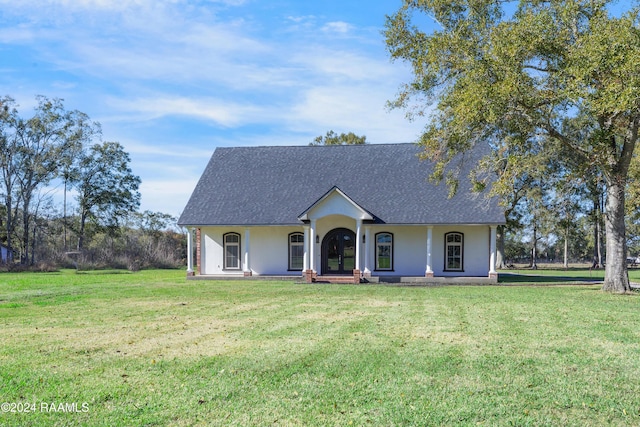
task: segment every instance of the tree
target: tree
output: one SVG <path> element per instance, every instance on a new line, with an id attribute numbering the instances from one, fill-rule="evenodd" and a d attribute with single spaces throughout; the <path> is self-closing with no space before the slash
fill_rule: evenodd
<path id="1" fill-rule="evenodd" d="M 143 212 L 134 214 L 133 218 L 136 227 L 144 233 L 148 234 L 155 237 L 159 237 L 163 232 L 175 226 L 177 222 L 177 219 L 169 214 L 146 210 Z"/>
<path id="2" fill-rule="evenodd" d="M 359 145 L 366 144 L 366 136 L 358 136 L 351 132 L 347 133 L 349 134 L 341 133 L 340 135 L 336 134 L 333 130 L 329 130 L 325 136 L 319 136 L 315 138 L 313 142 L 308 145 L 314 146 L 325 145 Z"/>
<path id="3" fill-rule="evenodd" d="M 553 201 L 553 211 L 556 216 L 556 220 L 559 237 L 561 237 L 563 242 L 563 265 L 566 270 L 569 266 L 570 250 L 570 241 L 574 239 L 577 234 L 577 229 L 576 218 L 581 211 L 580 201 L 578 193 L 579 189 L 570 182 L 565 182 L 555 188 L 555 192 L 556 196 Z"/>
<path id="4" fill-rule="evenodd" d="M 27 119 L 20 117 L 14 100 L 8 97 L 3 98 L 0 102 L 3 108 L 0 118 L 0 169 L 2 177 L 6 212 L 7 245 L 11 254 L 12 243 L 17 227 L 18 213 L 22 215 L 22 235 L 19 240 L 22 251 L 21 263 L 25 264 L 29 263 L 28 255 L 30 251 L 31 221 L 33 217 L 32 204 L 39 189 L 46 185 L 57 176 L 61 165 L 66 163 L 73 153 L 82 143 L 90 126 L 86 115 L 77 111 L 66 111 L 60 99 L 51 100 L 43 96 L 38 96 L 34 115 Z"/>
<path id="5" fill-rule="evenodd" d="M 0 169 L 3 187 L 2 187 L 5 210 L 4 220 L 5 224 L 7 253 L 8 253 L 7 262 L 11 263 L 13 255 L 13 246 L 12 241 L 16 224 L 17 212 L 19 199 L 15 197 L 16 177 L 21 165 L 17 159 L 17 146 L 18 142 L 15 129 L 19 120 L 19 117 L 15 101 L 9 97 L 5 97 L 0 100 Z"/>
<path id="6" fill-rule="evenodd" d="M 66 111 L 60 99 L 51 100 L 43 96 L 38 96 L 34 116 L 26 120 L 19 119 L 16 127 L 17 139 L 17 147 L 16 158 L 22 166 L 16 175 L 18 186 L 19 196 L 22 201 L 22 218 L 23 234 L 22 238 L 23 252 L 23 264 L 28 263 L 28 256 L 30 241 L 31 204 L 37 189 L 47 184 L 57 176 L 61 165 L 67 163 L 67 159 L 77 152 L 89 132 L 90 124 L 87 115 L 78 111 Z"/>
<path id="7" fill-rule="evenodd" d="M 623 293 L 630 290 L 626 263 L 625 210 L 625 193 L 629 167 L 638 139 L 640 124 L 640 72 L 640 33 L 637 7 L 616 18 L 608 14 L 608 0 L 519 0 L 514 10 L 509 9 L 513 3 L 494 0 L 404 0 L 400 9 L 387 19 L 385 34 L 391 58 L 409 61 L 413 70 L 413 81 L 403 87 L 391 106 L 410 110 L 410 118 L 429 113 L 430 119 L 420 140 L 428 157 L 444 166 L 455 153 L 466 151 L 478 143 L 489 143 L 495 148 L 517 145 L 524 152 L 545 152 L 546 146 L 564 146 L 585 164 L 591 165 L 601 172 L 606 184 L 606 262 L 604 290 Z M 412 21 L 413 13 L 423 13 L 434 19 L 441 28 L 430 33 L 420 30 Z M 435 110 L 428 110 L 435 103 Z"/>
<path id="8" fill-rule="evenodd" d="M 83 153 L 76 170 L 70 176 L 78 193 L 77 197 L 80 221 L 78 232 L 78 251 L 83 249 L 87 219 L 103 227 L 110 230 L 116 230 L 120 219 L 138 208 L 140 203 L 140 195 L 138 190 L 141 179 L 133 174 L 129 166 L 129 156 L 118 142 L 105 142 L 101 144 L 94 144 L 87 152 Z"/>

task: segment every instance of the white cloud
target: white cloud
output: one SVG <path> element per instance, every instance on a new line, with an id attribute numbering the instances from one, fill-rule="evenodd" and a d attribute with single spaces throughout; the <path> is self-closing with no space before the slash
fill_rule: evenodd
<path id="1" fill-rule="evenodd" d="M 14 27 L 10 27 L 0 28 L 0 38 L 3 44 L 22 44 L 34 41 L 37 38 L 36 33 L 33 29 L 28 26 L 23 25 L 19 25 Z"/>
<path id="2" fill-rule="evenodd" d="M 353 27 L 349 24 L 345 22 L 341 21 L 336 21 L 334 22 L 328 22 L 322 27 L 322 31 L 329 33 L 347 34 L 351 31 Z"/>
<path id="3" fill-rule="evenodd" d="M 273 47 L 247 34 L 244 23 L 212 22 L 200 23 L 185 16 L 171 17 L 166 14 L 158 14 L 150 16 L 135 15 L 127 18 L 130 22 L 119 22 L 114 27 L 96 30 L 92 26 L 74 25 L 55 32 L 43 29 L 33 29 L 12 35 L 30 41 L 36 40 L 43 41 L 38 48 L 42 57 L 59 69 L 76 74 L 87 74 L 122 84 L 135 80 L 140 84 L 152 84 L 159 81 L 180 84 L 191 84 L 199 82 L 217 82 L 225 86 L 239 88 L 262 85 L 266 82 L 256 70 L 262 66 L 272 73 L 280 67 L 271 67 L 267 62 L 274 57 Z M 63 46 L 64 55 L 58 50 L 51 49 L 52 44 Z"/>
<path id="4" fill-rule="evenodd" d="M 235 103 L 222 102 L 216 99 L 201 99 L 182 97 L 162 96 L 151 98 L 123 99 L 114 99 L 110 101 L 110 105 L 119 111 L 127 113 L 128 119 L 136 121 L 153 120 L 169 116 L 188 116 L 213 122 L 218 125 L 226 127 L 237 126 L 260 116 L 261 109 L 251 104 L 244 105 Z"/>
<path id="5" fill-rule="evenodd" d="M 125 140 L 120 142 L 126 147 L 127 152 L 134 156 L 138 156 L 156 160 L 163 157 L 169 161 L 166 166 L 163 166 L 163 170 L 169 170 L 177 167 L 179 169 L 174 172 L 182 171 L 183 162 L 187 163 L 195 161 L 200 161 L 204 158 L 207 159 L 211 156 L 212 152 L 209 148 L 191 147 L 185 147 L 184 145 L 172 144 L 156 145 L 138 141 Z M 146 165 L 139 161 L 139 166 L 143 167 L 147 167 L 151 169 L 157 166 L 157 163 L 150 163 Z M 180 166 L 176 166 L 172 162 L 177 160 Z"/>
<path id="6" fill-rule="evenodd" d="M 315 87 L 307 91 L 303 99 L 293 107 L 290 124 L 294 127 L 300 129 L 320 129 L 319 135 L 329 130 L 333 130 L 337 132 L 353 132 L 360 135 L 365 134 L 369 142 L 376 143 L 387 143 L 410 142 L 415 140 L 422 126 L 422 123 L 408 123 L 398 111 L 390 112 L 386 109 L 387 94 L 369 85 L 337 86 Z"/>
<path id="7" fill-rule="evenodd" d="M 6 10 L 22 10 L 29 9 L 36 13 L 45 10 L 58 10 L 63 9 L 67 12 L 72 11 L 113 11 L 120 12 L 135 9 L 151 9 L 157 7 L 178 6 L 184 8 L 189 6 L 189 0 L 22 0 L 18 1 L 12 0 L 0 0 L 0 4 Z M 206 0 L 207 3 L 231 6 L 239 6 L 245 3 L 247 0 Z"/>
<path id="8" fill-rule="evenodd" d="M 286 19 L 293 22 L 297 24 L 305 22 L 307 22 L 315 20 L 315 16 L 311 15 L 307 15 L 303 16 L 287 16 Z"/>
<path id="9" fill-rule="evenodd" d="M 335 78 L 344 78 L 353 80 L 359 84 L 364 81 L 378 81 L 391 78 L 396 70 L 393 69 L 387 61 L 383 62 L 380 59 L 368 56 L 361 52 L 337 49 L 331 49 L 325 46 L 315 46 L 304 51 L 297 52 L 292 58 L 293 61 L 310 72 L 330 79 Z"/>
<path id="10" fill-rule="evenodd" d="M 170 214 L 176 217 L 180 215 L 197 183 L 199 176 L 192 175 L 188 178 L 153 179 L 145 180 L 141 183 L 139 190 L 142 195 L 141 206 L 141 210 L 157 211 Z"/>
<path id="11" fill-rule="evenodd" d="M 414 141 L 422 125 L 405 121 L 401 111 L 388 112 L 384 105 L 396 92 L 407 70 L 387 60 L 378 29 L 355 27 L 347 17 L 323 21 L 321 14 L 305 13 L 295 14 L 298 4 L 281 14 L 257 1 L 242 9 L 245 0 L 0 0 L 0 44 L 24 49 L 26 61 L 38 64 L 39 73 L 22 77 L 19 65 L 3 64 L 0 93 L 9 92 L 30 112 L 36 93 L 66 98 L 65 107 L 83 111 L 103 124 L 105 140 L 120 140 L 132 157 L 132 169 L 142 177 L 143 208 L 179 214 L 215 146 L 266 145 L 304 145 L 328 131 L 363 133 L 371 143 Z M 258 6 L 274 14 L 262 21 Z"/>

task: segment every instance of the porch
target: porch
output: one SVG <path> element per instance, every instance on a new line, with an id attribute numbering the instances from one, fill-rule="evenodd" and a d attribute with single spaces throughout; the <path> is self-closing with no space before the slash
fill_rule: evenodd
<path id="1" fill-rule="evenodd" d="M 435 277 L 413 276 L 380 276 L 361 278 L 357 281 L 354 276 L 334 276 L 326 275 L 316 276 L 313 281 L 307 281 L 304 276 L 280 275 L 254 275 L 250 276 L 236 275 L 192 275 L 187 277 L 188 280 L 194 280 L 239 281 L 289 281 L 298 284 L 346 284 L 412 286 L 464 285 L 494 285 L 498 283 L 498 276 L 490 277 Z"/>

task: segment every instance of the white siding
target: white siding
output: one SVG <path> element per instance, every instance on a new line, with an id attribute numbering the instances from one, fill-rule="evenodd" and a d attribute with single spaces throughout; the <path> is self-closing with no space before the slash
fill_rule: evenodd
<path id="1" fill-rule="evenodd" d="M 367 265 L 374 276 L 424 276 L 426 267 L 426 254 L 427 226 L 389 226 L 376 224 L 370 226 L 369 249 L 370 259 L 365 263 L 365 247 L 362 243 L 359 251 L 361 270 Z M 484 277 L 488 275 L 489 267 L 489 250 L 490 228 L 486 225 L 478 226 L 433 226 L 432 265 L 435 276 L 469 276 Z M 250 227 L 250 267 L 253 275 L 284 275 L 299 276 L 301 271 L 288 271 L 288 238 L 290 233 L 304 231 L 301 226 L 262 226 Z M 242 275 L 242 270 L 223 270 L 223 235 L 232 232 L 240 234 L 242 243 L 241 254 L 244 250 L 244 227 L 201 227 L 201 275 Z M 321 264 L 321 242 L 326 234 L 336 228 L 346 228 L 356 232 L 355 219 L 340 215 L 331 215 L 318 219 L 316 233 L 310 240 L 315 246 L 316 266 L 319 272 Z M 449 232 L 458 232 L 464 234 L 463 263 L 464 272 L 445 272 L 445 248 L 444 235 Z M 375 271 L 375 235 L 380 232 L 388 232 L 393 234 L 393 271 Z M 316 235 L 320 243 L 316 243 Z"/>
<path id="2" fill-rule="evenodd" d="M 488 275 L 489 267 L 489 226 L 434 226 L 432 238 L 432 266 L 435 276 L 463 276 L 482 277 Z M 370 257 L 368 264 L 374 276 L 423 276 L 425 273 L 427 258 L 426 252 L 427 226 L 392 226 L 376 225 L 371 227 L 369 247 Z M 444 238 L 445 234 L 451 232 L 458 232 L 464 234 L 463 272 L 444 271 L 446 252 Z M 375 235 L 381 232 L 387 232 L 392 233 L 394 238 L 393 257 L 393 271 L 375 271 Z M 364 266 L 364 253 L 361 258 Z"/>
<path id="3" fill-rule="evenodd" d="M 434 227 L 432 252 L 433 258 L 433 268 L 435 276 L 473 276 L 477 277 L 488 276 L 489 268 L 489 246 L 490 230 L 489 226 L 484 225 L 480 226 L 456 226 Z M 456 232 L 464 234 L 463 259 L 463 272 L 448 271 L 444 271 L 445 265 L 445 242 L 444 238 L 445 234 L 451 232 Z"/>
<path id="4" fill-rule="evenodd" d="M 250 268 L 253 274 L 260 275 L 301 275 L 301 271 L 288 271 L 288 237 L 291 232 L 303 232 L 302 226 L 299 227 L 250 227 Z M 223 234 L 234 232 L 241 235 L 241 254 L 244 250 L 244 228 L 236 227 L 202 227 L 201 232 L 201 274 L 208 275 L 243 275 L 242 270 L 223 270 Z"/>

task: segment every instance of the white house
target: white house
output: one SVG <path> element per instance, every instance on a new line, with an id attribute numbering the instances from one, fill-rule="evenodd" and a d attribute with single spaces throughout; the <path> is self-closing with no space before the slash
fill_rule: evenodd
<path id="1" fill-rule="evenodd" d="M 468 174 L 487 148 L 479 147 L 451 164 L 459 171 L 460 183 L 456 194 L 449 198 L 449 187 L 428 180 L 434 164 L 418 159 L 420 148 L 412 143 L 346 146 L 246 147 L 216 149 L 179 220 L 189 233 L 188 264 L 187 272 L 190 277 L 288 276 L 311 281 L 436 281 L 451 278 L 474 278 L 469 280 L 495 281 L 496 227 L 505 222 L 504 212 L 496 199 L 472 192 Z M 196 256 L 192 257 L 194 240 Z"/>

